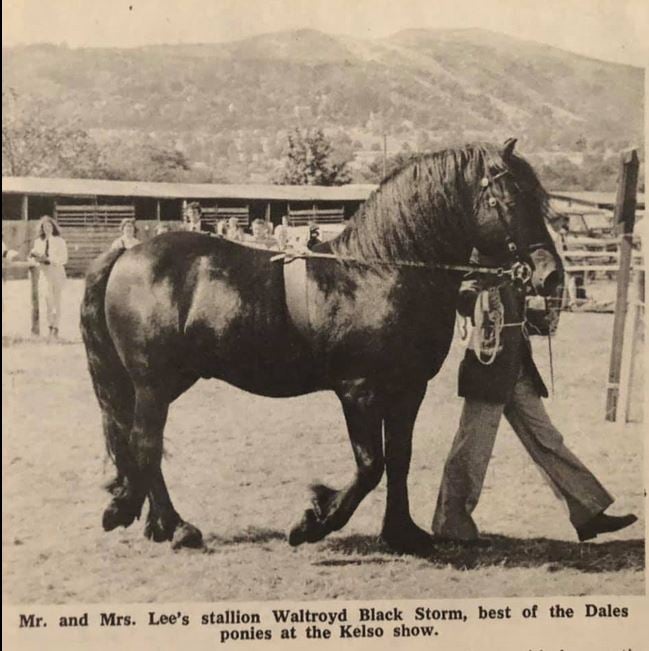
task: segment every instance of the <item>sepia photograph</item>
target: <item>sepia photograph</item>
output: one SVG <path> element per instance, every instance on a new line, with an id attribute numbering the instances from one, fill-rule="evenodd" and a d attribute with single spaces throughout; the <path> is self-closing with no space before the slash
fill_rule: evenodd
<path id="1" fill-rule="evenodd" d="M 6 0 L 3 4 L 2 97 L 2 525 L 3 605 L 218 603 L 275 602 L 553 597 L 645 596 L 645 268 L 644 264 L 646 8 L 641 0 L 487 1 L 197 0 Z"/>

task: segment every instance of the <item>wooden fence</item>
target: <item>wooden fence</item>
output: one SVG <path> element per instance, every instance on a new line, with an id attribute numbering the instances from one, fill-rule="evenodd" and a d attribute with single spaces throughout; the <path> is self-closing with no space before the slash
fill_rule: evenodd
<path id="1" fill-rule="evenodd" d="M 90 262 L 109 247 L 113 240 L 119 236 L 119 225 L 124 218 L 135 219 L 135 209 L 133 205 L 113 205 L 87 204 L 79 205 L 57 204 L 55 210 L 55 216 L 62 229 L 68 248 L 68 271 L 75 275 L 80 273 L 84 273 Z"/>
<path id="2" fill-rule="evenodd" d="M 289 225 L 294 227 L 307 225 L 310 222 L 320 225 L 333 224 L 341 224 L 344 220 L 344 208 L 319 208 L 315 205 L 310 209 L 292 209 L 289 203 L 287 213 Z"/>

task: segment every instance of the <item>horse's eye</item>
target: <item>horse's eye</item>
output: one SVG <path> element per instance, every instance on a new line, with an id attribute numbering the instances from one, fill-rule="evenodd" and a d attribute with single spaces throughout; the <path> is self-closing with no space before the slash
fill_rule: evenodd
<path id="1" fill-rule="evenodd" d="M 497 205 L 497 201 L 494 197 L 490 197 L 492 198 L 489 198 L 488 203 L 490 207 L 494 207 Z"/>

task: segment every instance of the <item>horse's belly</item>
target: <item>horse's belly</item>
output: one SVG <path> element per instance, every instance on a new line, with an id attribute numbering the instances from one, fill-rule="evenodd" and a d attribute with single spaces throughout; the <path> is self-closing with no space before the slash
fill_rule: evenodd
<path id="1" fill-rule="evenodd" d="M 221 379 L 244 390 L 257 394 L 272 397 L 296 396 L 324 388 L 318 361 L 305 341 L 285 322 L 262 324 L 253 319 L 235 319 L 228 327 L 221 330 L 193 328 L 190 337 L 194 364 L 202 377 Z"/>
<path id="2" fill-rule="evenodd" d="M 218 378 L 249 392 L 269 397 L 285 397 L 301 395 L 325 388 L 323 382 L 318 380 L 316 368 L 302 359 L 298 360 L 278 355 L 251 353 L 243 351 L 240 355 L 231 356 L 227 355 L 213 359 L 212 363 L 203 369 L 202 376 Z"/>

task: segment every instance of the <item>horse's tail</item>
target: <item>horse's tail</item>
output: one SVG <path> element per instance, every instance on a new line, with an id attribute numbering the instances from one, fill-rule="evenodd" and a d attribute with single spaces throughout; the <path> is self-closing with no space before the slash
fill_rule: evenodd
<path id="1" fill-rule="evenodd" d="M 82 337 L 86 350 L 88 365 L 96 396 L 102 410 L 104 435 L 107 453 L 117 467 L 118 477 L 126 475 L 129 462 L 127 447 L 128 434 L 132 425 L 134 402 L 134 391 L 132 382 L 117 352 L 107 326 L 105 308 L 106 287 L 112 268 L 124 249 L 108 251 L 93 262 L 86 276 L 85 292 L 81 304 L 80 322 Z"/>

